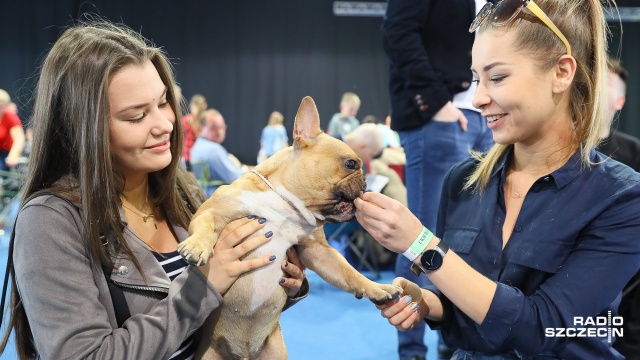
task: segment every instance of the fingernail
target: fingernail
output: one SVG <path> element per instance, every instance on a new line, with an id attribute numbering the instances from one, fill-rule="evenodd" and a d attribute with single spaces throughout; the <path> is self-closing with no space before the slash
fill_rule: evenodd
<path id="1" fill-rule="evenodd" d="M 283 266 L 288 267 L 289 264 L 288 261 L 285 261 L 285 265 Z"/>
<path id="2" fill-rule="evenodd" d="M 274 261 L 276 258 L 276 256 L 274 255 L 270 256 L 269 259 L 270 261 Z"/>
<path id="3" fill-rule="evenodd" d="M 249 219 L 253 219 L 257 217 L 254 215 L 248 215 L 247 218 Z"/>
<path id="4" fill-rule="evenodd" d="M 261 225 L 262 224 L 266 222 L 266 219 L 264 218 L 259 218 L 258 221 Z"/>
<path id="5" fill-rule="evenodd" d="M 285 279 L 283 278 L 281 278 L 280 281 L 281 284 L 285 283 Z"/>
<path id="6" fill-rule="evenodd" d="M 403 301 L 406 304 L 410 303 L 412 301 L 412 297 L 409 295 L 405 297 Z"/>
<path id="7" fill-rule="evenodd" d="M 419 303 L 418 302 L 414 302 L 411 307 L 411 310 L 417 313 L 418 313 L 419 305 Z"/>
<path id="8" fill-rule="evenodd" d="M 273 233 L 272 231 L 268 231 L 265 235 L 265 237 L 269 238 L 272 237 Z"/>

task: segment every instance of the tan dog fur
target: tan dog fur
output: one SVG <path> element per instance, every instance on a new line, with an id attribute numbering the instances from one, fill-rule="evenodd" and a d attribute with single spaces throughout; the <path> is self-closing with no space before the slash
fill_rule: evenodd
<path id="1" fill-rule="evenodd" d="M 378 284 L 368 279 L 352 267 L 341 254 L 327 243 L 322 225 L 327 221 L 341 222 L 351 220 L 354 214 L 353 201 L 365 187 L 361 161 L 345 143 L 321 132 L 317 108 L 311 97 L 305 97 L 302 102 L 296 116 L 293 135 L 294 145 L 275 154 L 255 168 L 273 185 L 273 189 L 255 173 L 248 172 L 230 185 L 221 187 L 200 208 L 194 216 L 189 228 L 190 237 L 179 245 L 178 251 L 191 263 L 206 262 L 221 231 L 229 221 L 254 214 L 267 219 L 266 225 L 260 232 L 274 231 L 273 239 L 247 256 L 254 257 L 273 254 L 282 261 L 288 248 L 296 244 L 302 263 L 331 284 L 360 298 L 364 296 L 377 303 L 384 303 L 401 292 L 396 286 Z M 277 283 L 283 275 L 279 266 L 280 260 L 266 267 L 241 276 L 225 294 L 223 305 L 211 314 L 203 328 L 203 339 L 197 354 L 199 358 L 220 360 L 243 359 L 287 359 L 287 354 L 279 324 L 280 315 L 286 300 L 286 293 Z"/>

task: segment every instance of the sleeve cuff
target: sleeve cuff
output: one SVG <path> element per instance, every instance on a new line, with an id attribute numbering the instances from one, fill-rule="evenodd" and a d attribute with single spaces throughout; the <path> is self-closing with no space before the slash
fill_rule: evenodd
<path id="1" fill-rule="evenodd" d="M 302 284 L 300 289 L 296 295 L 292 297 L 287 299 L 283 308 L 283 312 L 289 308 L 308 296 L 310 290 L 310 286 L 307 278 L 305 277 Z"/>
<path id="2" fill-rule="evenodd" d="M 524 295 L 517 289 L 498 282 L 496 291 L 488 312 L 482 324 L 476 326 L 481 337 L 494 346 L 498 346 L 506 341 L 515 325 L 522 311 L 522 301 L 520 300 Z"/>
<path id="3" fill-rule="evenodd" d="M 452 309 L 451 303 L 434 285 L 430 284 L 423 287 L 423 289 L 427 290 L 435 294 L 440 300 L 442 304 L 443 308 L 443 316 L 442 320 L 436 321 L 425 318 L 424 320 L 431 330 L 440 330 L 450 317 Z"/>

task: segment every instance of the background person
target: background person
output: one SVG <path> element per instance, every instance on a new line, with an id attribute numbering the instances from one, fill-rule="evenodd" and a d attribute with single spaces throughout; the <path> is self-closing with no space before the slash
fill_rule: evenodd
<path id="1" fill-rule="evenodd" d="M 607 95 L 609 103 L 609 110 L 604 122 L 601 137 L 601 141 L 598 145 L 597 150 L 606 155 L 631 167 L 636 171 L 640 171 L 640 139 L 611 128 L 618 113 L 624 106 L 626 99 L 626 80 L 628 76 L 628 72 L 620 63 L 617 59 L 609 58 L 608 64 L 607 83 Z"/>
<path id="2" fill-rule="evenodd" d="M 640 174 L 619 162 L 611 161 L 595 150 L 606 114 L 606 21 L 600 0 L 539 0 L 524 3 L 518 0 L 505 0 L 478 17 L 479 30 L 473 46 L 473 71 L 479 85 L 473 103 L 487 118 L 496 143 L 487 154 L 480 154 L 453 167 L 445 178 L 435 237 L 431 237 L 419 219 L 398 203 L 380 194 L 366 193 L 356 203 L 358 222 L 386 247 L 415 259 L 430 282 L 423 290 L 407 279 L 399 278 L 394 281 L 404 287 L 407 295 L 393 305 L 379 307 L 383 316 L 399 329 L 408 329 L 426 319 L 432 327 L 439 326 L 446 341 L 458 348 L 452 359 L 623 359 L 606 338 L 547 336 L 549 329 L 574 327 L 575 318 L 615 316 L 621 291 L 640 264 Z"/>
<path id="3" fill-rule="evenodd" d="M 4 90 L 0 88 L 0 170 L 6 171 L 16 166 L 20 158 L 25 142 L 25 136 L 22 124 L 17 114 L 15 106 L 11 101 L 10 95 Z"/>
<path id="4" fill-rule="evenodd" d="M 268 121 L 268 125 L 263 128 L 260 140 L 260 148 L 257 159 L 257 164 L 259 164 L 278 151 L 289 146 L 287 133 L 283 123 L 284 117 L 278 110 L 271 113 Z"/>
<path id="5" fill-rule="evenodd" d="M 624 105 L 626 98 L 626 81 L 628 73 L 618 60 L 610 58 L 608 62 L 607 91 L 609 110 L 605 119 L 601 136 L 601 141 L 596 150 L 640 172 L 640 139 L 611 128 L 615 118 Z M 640 357 L 640 313 L 638 305 L 640 301 L 640 271 L 629 282 L 625 287 L 619 307 L 619 314 L 624 320 L 622 328 L 624 335 L 616 340 L 614 347 L 628 359 Z"/>
<path id="6" fill-rule="evenodd" d="M 406 156 L 405 179 L 408 196 L 408 207 L 428 229 L 435 228 L 439 200 L 445 174 L 453 165 L 469 157 L 469 150 L 487 151 L 493 142 L 485 120 L 471 103 L 475 85 L 471 81 L 471 49 L 474 37 L 468 30 L 474 16 L 486 2 L 485 0 L 388 0 L 382 30 L 384 48 L 389 60 L 389 93 L 391 104 L 391 128 L 397 131 Z M 425 324 L 417 324 L 412 330 L 398 333 L 400 360 L 424 359 L 427 349 L 424 343 Z M 413 277 L 409 269 L 410 261 L 399 255 L 396 261 L 396 275 L 409 278 Z M 452 351 L 439 339 L 439 358 L 450 358 Z M 426 284 L 424 277 L 416 280 L 422 285 Z"/>
<path id="7" fill-rule="evenodd" d="M 191 171 L 190 156 L 191 148 L 200 134 L 200 118 L 208 106 L 205 97 L 200 94 L 195 94 L 190 98 L 189 107 L 190 113 L 183 116 L 182 121 L 182 125 L 184 129 L 184 141 L 182 153 L 182 158 L 184 162 L 185 166 L 188 171 Z"/>
<path id="8" fill-rule="evenodd" d="M 340 112 L 333 115 L 328 125 L 327 133 L 332 136 L 341 139 L 347 134 L 360 125 L 360 121 L 356 117 L 357 114 L 361 105 L 361 101 L 357 94 L 350 92 L 345 92 L 343 95 L 339 106 Z"/>
<path id="9" fill-rule="evenodd" d="M 201 125 L 201 132 L 191 151 L 191 160 L 193 164 L 197 162 L 206 164 L 209 172 L 209 180 L 214 181 L 221 181 L 228 184 L 240 177 L 244 172 L 231 158 L 229 153 L 222 144 L 226 137 L 226 132 L 227 126 L 222 115 L 218 110 L 212 109 L 208 109 L 203 113 Z M 217 187 L 213 187 L 209 189 L 205 189 L 205 195 L 210 196 Z"/>

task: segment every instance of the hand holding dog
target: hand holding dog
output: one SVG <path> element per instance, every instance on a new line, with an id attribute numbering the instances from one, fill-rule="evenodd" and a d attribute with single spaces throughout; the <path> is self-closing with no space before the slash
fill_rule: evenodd
<path id="1" fill-rule="evenodd" d="M 402 253 L 407 250 L 422 230 L 422 225 L 418 218 L 411 213 L 408 209 L 399 202 L 380 193 L 366 192 L 354 201 L 356 209 L 356 217 L 358 221 L 369 234 L 384 247 L 396 253 Z"/>
<path id="2" fill-rule="evenodd" d="M 418 285 L 402 277 L 398 277 L 394 279 L 393 284 L 403 289 L 404 296 L 397 301 L 375 306 L 381 311 L 381 315 L 388 320 L 390 324 L 394 326 L 397 330 L 404 331 L 411 329 L 425 317 L 429 314 L 429 307 L 424 301 L 422 295 L 422 291 Z"/>
<path id="3" fill-rule="evenodd" d="M 289 298 L 294 298 L 299 292 L 306 276 L 305 272 L 305 268 L 300 259 L 297 251 L 294 246 L 287 250 L 287 260 L 283 260 L 281 267 L 285 274 L 285 276 L 280 280 L 280 284 L 285 290 L 285 292 Z"/>
<path id="4" fill-rule="evenodd" d="M 223 296 L 239 276 L 250 271 L 270 264 L 275 260 L 275 256 L 266 255 L 258 258 L 241 260 L 242 257 L 270 240 L 271 236 L 262 234 L 249 238 L 248 237 L 264 226 L 255 219 L 242 218 L 231 222 L 223 229 L 214 248 L 214 252 L 212 257 L 204 266 L 197 266 L 222 296 Z"/>

